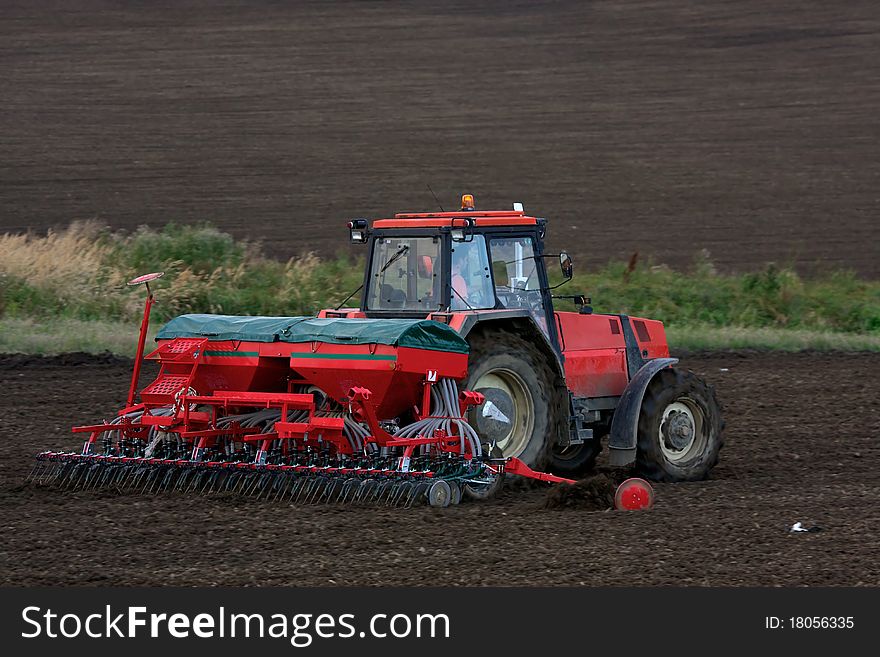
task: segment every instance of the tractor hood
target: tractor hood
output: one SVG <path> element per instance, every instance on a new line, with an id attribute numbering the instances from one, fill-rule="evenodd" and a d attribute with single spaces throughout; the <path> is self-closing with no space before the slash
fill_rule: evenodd
<path id="1" fill-rule="evenodd" d="M 239 316 L 202 314 L 186 314 L 173 319 L 159 330 L 156 340 L 168 340 L 176 338 L 206 338 L 212 341 L 280 342 L 295 343 L 313 342 L 335 344 L 377 344 L 456 353 L 468 353 L 469 345 L 459 333 L 447 325 L 433 320 L 287 317 Z"/>

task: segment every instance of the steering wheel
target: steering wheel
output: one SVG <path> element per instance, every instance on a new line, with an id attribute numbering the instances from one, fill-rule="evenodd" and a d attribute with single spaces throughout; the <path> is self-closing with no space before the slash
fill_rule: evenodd
<path id="1" fill-rule="evenodd" d="M 520 308 L 527 309 L 531 312 L 539 312 L 543 310 L 543 300 L 539 290 L 524 290 L 502 285 L 496 285 L 496 294 L 503 305 L 507 308 Z"/>
<path id="2" fill-rule="evenodd" d="M 479 307 L 483 306 L 486 300 L 484 297 L 485 296 L 483 290 L 477 289 L 465 295 L 466 300 L 468 304 L 475 307 Z"/>

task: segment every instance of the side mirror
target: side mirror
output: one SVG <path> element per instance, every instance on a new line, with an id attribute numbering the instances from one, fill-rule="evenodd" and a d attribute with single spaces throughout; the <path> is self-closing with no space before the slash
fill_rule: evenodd
<path id="1" fill-rule="evenodd" d="M 347 223 L 350 233 L 350 240 L 354 243 L 364 243 L 367 241 L 368 223 L 366 219 L 355 219 Z"/>
<path id="2" fill-rule="evenodd" d="M 559 257 L 561 270 L 564 277 L 569 281 L 573 276 L 573 264 L 571 258 L 567 252 L 561 252 Z"/>
<path id="3" fill-rule="evenodd" d="M 467 217 L 462 220 L 462 226 L 455 226 L 455 219 L 453 219 L 451 227 L 451 238 L 453 242 L 472 242 L 474 237 L 473 230 L 475 223 L 472 218 Z"/>

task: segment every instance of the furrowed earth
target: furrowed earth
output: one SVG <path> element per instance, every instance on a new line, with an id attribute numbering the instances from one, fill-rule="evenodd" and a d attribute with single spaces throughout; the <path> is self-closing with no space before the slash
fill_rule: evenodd
<path id="1" fill-rule="evenodd" d="M 568 249 L 582 268 L 632 255 L 685 269 L 704 248 L 721 270 L 754 270 L 773 260 L 805 272 L 845 268 L 871 278 L 880 274 L 877 239 L 880 115 L 880 5 L 873 0 L 850 0 L 842 12 L 838 3 L 700 0 L 568 1 L 253 3 L 156 2 L 131 4 L 98 0 L 58 3 L 16 0 L 0 3 L 0 231 L 39 231 L 94 217 L 117 228 L 208 220 L 239 238 L 262 239 L 266 254 L 284 259 L 312 250 L 326 256 L 347 248 L 344 223 L 353 217 L 385 216 L 400 210 L 437 210 L 427 184 L 450 210 L 464 191 L 476 194 L 478 209 L 509 208 L 515 200 L 549 221 L 548 249 Z"/>
<path id="2" fill-rule="evenodd" d="M 0 583 L 7 585 L 638 585 L 879 585 L 880 474 L 879 470 L 880 401 L 876 394 L 880 354 L 775 353 L 739 352 L 688 355 L 682 363 L 715 384 L 727 423 L 721 460 L 709 480 L 697 483 L 656 485 L 656 507 L 640 512 L 601 511 L 592 503 L 546 509 L 550 486 L 505 490 L 492 502 L 467 503 L 441 510 L 421 506 L 409 510 L 338 506 L 309 506 L 167 493 L 149 496 L 66 491 L 24 484 L 37 452 L 47 449 L 78 449 L 81 440 L 68 427 L 109 417 L 124 401 L 131 363 L 109 357 L 0 356 L 0 528 Z M 796 521 L 823 531 L 795 534 L 788 531 Z M 622 475 L 599 464 L 601 473 L 613 479 Z"/>

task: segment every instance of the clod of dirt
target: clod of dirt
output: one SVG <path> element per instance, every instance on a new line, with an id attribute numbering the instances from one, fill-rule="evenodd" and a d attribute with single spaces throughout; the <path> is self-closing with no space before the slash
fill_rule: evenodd
<path id="1" fill-rule="evenodd" d="M 548 494 L 543 507 L 548 509 L 557 508 L 575 508 L 585 510 L 607 510 L 613 507 L 615 486 L 611 480 L 603 473 L 589 478 L 581 480 L 573 484 L 561 484 L 553 488 Z"/>

